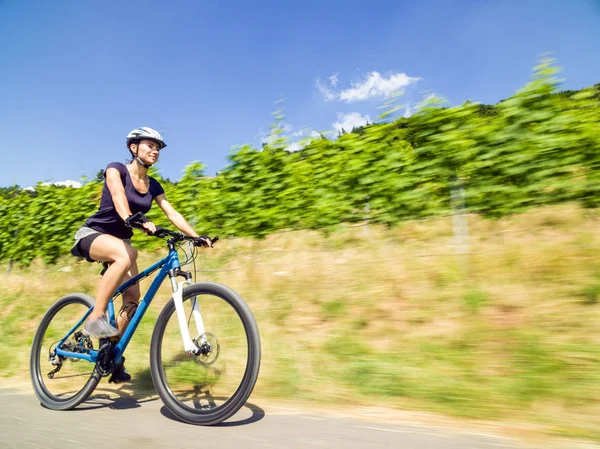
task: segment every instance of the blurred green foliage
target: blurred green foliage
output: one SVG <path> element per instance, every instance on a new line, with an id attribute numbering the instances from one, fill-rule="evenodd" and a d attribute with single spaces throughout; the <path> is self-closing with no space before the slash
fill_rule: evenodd
<path id="1" fill-rule="evenodd" d="M 392 226 L 406 219 L 448 214 L 453 210 L 449 190 L 458 181 L 464 187 L 467 211 L 490 217 L 499 217 L 535 206 L 576 201 L 588 208 L 597 208 L 600 197 L 600 84 L 580 91 L 558 92 L 557 69 L 551 60 L 544 60 L 535 68 L 532 80 L 513 96 L 493 106 L 468 103 L 446 109 L 435 99 L 428 101 L 413 117 L 364 126 L 331 141 L 323 136 L 305 142 L 301 151 L 289 152 L 277 124 L 281 122 L 281 109 L 277 111 L 271 142 L 259 149 L 243 146 L 230 153 L 228 166 L 214 177 L 205 177 L 202 163 L 194 162 L 186 167 L 182 179 L 175 183 L 162 179 L 156 170 L 151 174 L 162 182 L 169 200 L 199 232 L 260 237 L 281 229 L 329 229 L 337 224 L 367 220 Z M 38 256 L 51 263 L 70 249 L 76 229 L 96 210 L 102 185 L 96 178 L 79 189 L 38 185 L 34 191 L 23 191 L 16 186 L 0 189 L 0 262 L 12 260 L 27 264 Z M 165 221 L 157 207 L 147 215 L 159 225 Z M 149 239 L 137 245 L 147 249 L 158 243 Z"/>

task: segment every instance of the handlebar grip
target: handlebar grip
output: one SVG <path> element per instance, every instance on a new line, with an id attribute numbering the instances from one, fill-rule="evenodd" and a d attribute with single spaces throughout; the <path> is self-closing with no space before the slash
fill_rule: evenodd
<path id="1" fill-rule="evenodd" d="M 125 225 L 128 227 L 134 228 L 143 229 L 142 223 L 144 223 L 150 221 L 144 216 L 142 212 L 139 211 L 129 217 L 125 220 Z"/>
<path id="2" fill-rule="evenodd" d="M 183 234 L 175 232 L 163 227 L 157 226 L 156 227 L 156 231 L 154 232 L 148 232 L 147 235 L 158 237 L 162 237 L 169 236 L 175 237 Z"/>
<path id="3" fill-rule="evenodd" d="M 161 234 L 159 233 L 165 229 L 159 226 L 156 226 L 156 231 L 154 232 L 147 231 L 147 235 L 152 236 L 157 236 Z"/>

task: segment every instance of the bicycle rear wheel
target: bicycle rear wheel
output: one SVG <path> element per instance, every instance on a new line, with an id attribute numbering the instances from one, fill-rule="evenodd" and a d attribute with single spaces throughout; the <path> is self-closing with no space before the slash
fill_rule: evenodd
<path id="1" fill-rule="evenodd" d="M 95 364 L 81 359 L 63 357 L 56 354 L 56 345 L 82 318 L 87 311 L 94 306 L 94 299 L 87 295 L 78 293 L 65 296 L 52 305 L 43 317 L 34 337 L 32 344 L 30 360 L 30 374 L 34 390 L 42 405 L 48 408 L 56 410 L 66 410 L 74 408 L 82 402 L 93 392 L 101 378 L 100 374 L 95 370 Z M 62 343 L 62 348 L 74 352 L 85 352 L 93 348 L 93 341 L 81 333 L 82 324 Z"/>
<path id="2" fill-rule="evenodd" d="M 217 424 L 229 418 L 243 406 L 250 395 L 257 380 L 260 364 L 260 339 L 255 320 L 250 310 L 241 297 L 227 287 L 213 283 L 199 283 L 183 288 L 183 301 L 190 336 L 206 349 L 204 355 L 189 355 L 184 349 L 173 298 L 166 304 L 156 323 L 151 341 L 150 356 L 151 372 L 155 388 L 170 411 L 183 421 L 194 424 L 207 425 Z M 204 326 L 204 332 L 199 336 L 192 310 L 195 301 L 198 305 Z"/>

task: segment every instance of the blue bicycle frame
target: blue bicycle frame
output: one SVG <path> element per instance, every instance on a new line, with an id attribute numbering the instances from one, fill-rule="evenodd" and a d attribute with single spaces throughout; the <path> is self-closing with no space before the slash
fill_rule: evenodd
<path id="1" fill-rule="evenodd" d="M 116 297 L 130 287 L 160 268 L 159 272 L 156 276 L 150 287 L 141 301 L 125 332 L 113 349 L 113 357 L 118 364 L 130 340 L 163 281 L 169 274 L 173 270 L 180 268 L 180 261 L 176 249 L 170 249 L 169 253 L 166 257 L 118 287 L 108 305 L 108 315 L 111 323 L 116 327 L 116 322 L 113 302 Z M 93 309 L 92 307 L 79 321 L 56 345 L 56 354 L 63 357 L 81 359 L 95 363 L 99 354 L 97 350 L 86 350 L 86 353 L 66 351 L 60 347 L 87 318 Z M 173 290 L 177 284 L 173 282 Z"/>

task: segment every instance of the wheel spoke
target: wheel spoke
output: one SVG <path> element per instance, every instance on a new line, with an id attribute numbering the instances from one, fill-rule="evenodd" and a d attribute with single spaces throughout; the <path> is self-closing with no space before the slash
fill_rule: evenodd
<path id="1" fill-rule="evenodd" d="M 75 407 L 91 393 L 99 380 L 94 370 L 94 364 L 82 359 L 58 356 L 56 352 L 56 345 L 81 319 L 93 304 L 93 299 L 85 295 L 75 294 L 62 298 L 50 308 L 42 320 L 38 329 L 32 345 L 31 360 L 31 374 L 35 391 L 42 403 L 48 408 L 61 409 L 66 409 Z M 80 329 L 76 329 L 62 344 L 62 349 L 77 353 L 88 353 L 94 347 L 91 339 L 83 335 Z"/>

